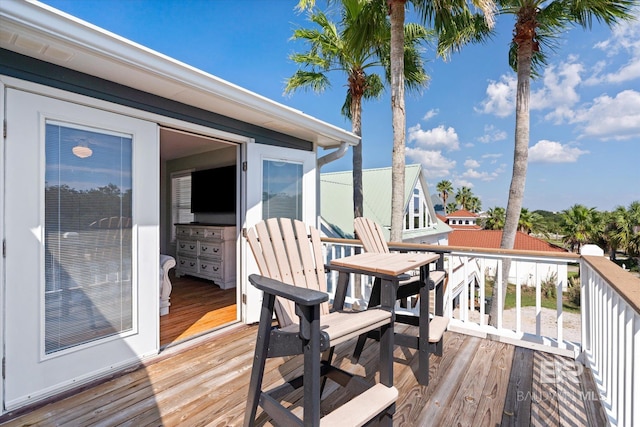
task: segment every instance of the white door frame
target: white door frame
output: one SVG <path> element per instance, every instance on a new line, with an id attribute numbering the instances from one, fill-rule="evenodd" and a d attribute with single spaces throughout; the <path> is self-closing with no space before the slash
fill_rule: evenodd
<path id="1" fill-rule="evenodd" d="M 263 160 L 274 160 L 303 164 L 302 220 L 306 223 L 315 226 L 316 218 L 316 152 L 249 142 L 243 145 L 243 162 L 246 162 L 246 169 L 243 173 L 243 190 L 244 216 L 242 225 L 243 229 L 250 228 L 262 219 L 262 188 Z M 242 261 L 241 278 L 243 287 L 242 306 L 242 317 L 245 323 L 254 323 L 259 321 L 260 309 L 262 301 L 262 293 L 248 282 L 248 275 L 260 272 L 245 238 L 241 238 L 241 257 Z"/>
<path id="2" fill-rule="evenodd" d="M 2 242 L 3 251 L 2 258 L 0 262 L 0 308 L 4 308 L 6 303 L 5 300 L 5 255 L 4 251 L 5 237 L 5 221 L 4 217 L 5 207 L 5 196 L 4 173 L 0 173 L 0 239 Z M 6 136 L 4 132 L 4 127 L 6 122 L 5 107 L 5 85 L 0 80 L 0 119 L 3 124 L 3 135 L 0 146 L 0 164 L 4 169 L 5 161 L 4 157 L 5 149 Z M 5 364 L 5 338 L 4 334 L 5 326 L 5 312 L 3 309 L 0 318 L 0 344 L 2 348 L 1 360 L 2 378 L 6 377 L 5 376 L 4 368 Z M 4 378 L 0 387 L 0 414 L 4 412 Z"/>

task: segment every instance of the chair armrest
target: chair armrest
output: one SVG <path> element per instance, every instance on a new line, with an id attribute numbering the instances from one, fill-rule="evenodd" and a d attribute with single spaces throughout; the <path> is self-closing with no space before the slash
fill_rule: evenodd
<path id="1" fill-rule="evenodd" d="M 249 277 L 249 281 L 257 288 L 269 294 L 275 295 L 292 301 L 303 306 L 313 306 L 328 301 L 329 297 L 326 293 L 306 288 L 298 287 L 291 285 L 263 276 L 255 274 L 251 274 Z"/>

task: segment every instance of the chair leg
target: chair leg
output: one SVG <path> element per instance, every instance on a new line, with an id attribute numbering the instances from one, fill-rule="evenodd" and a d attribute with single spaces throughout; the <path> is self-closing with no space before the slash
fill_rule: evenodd
<path id="1" fill-rule="evenodd" d="M 303 387 L 304 391 L 303 400 L 303 424 L 306 426 L 319 426 L 320 414 L 321 388 L 320 325 L 320 316 L 319 305 L 304 307 L 304 314 L 300 317 L 301 325 L 301 331 L 309 331 L 309 337 L 303 337 L 303 348 L 304 368 Z"/>
<path id="2" fill-rule="evenodd" d="M 330 349 L 322 353 L 322 362 L 328 365 L 331 365 L 333 359 L 335 347 L 331 347 Z M 323 376 L 322 375 L 322 379 L 320 391 L 321 396 L 323 392 L 327 381 L 327 375 Z"/>
<path id="3" fill-rule="evenodd" d="M 366 344 L 367 334 L 365 333 L 366 334 L 361 334 L 358 338 L 355 349 L 353 355 L 353 357 L 356 362 L 360 360 L 359 359 L 361 355 L 365 345 Z"/>
<path id="4" fill-rule="evenodd" d="M 275 296 L 270 294 L 265 293 L 262 306 L 255 351 L 249 386 L 249 392 L 247 402 L 247 411 L 245 412 L 244 427 L 252 427 L 254 424 L 261 393 L 262 393 L 262 382 L 268 351 Z"/>

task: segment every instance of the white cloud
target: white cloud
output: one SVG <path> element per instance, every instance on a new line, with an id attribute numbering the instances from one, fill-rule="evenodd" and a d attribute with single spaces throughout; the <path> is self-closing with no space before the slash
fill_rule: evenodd
<path id="1" fill-rule="evenodd" d="M 570 56 L 567 62 L 563 62 L 556 66 L 552 65 L 546 68 L 544 72 L 542 88 L 536 90 L 531 93 L 530 105 L 532 110 L 544 110 L 551 109 L 554 110 L 545 116 L 546 119 L 561 122 L 566 118 L 572 118 L 571 107 L 575 105 L 581 99 L 576 89 L 582 82 L 581 73 L 584 73 L 584 66 L 577 62 L 576 56 Z"/>
<path id="2" fill-rule="evenodd" d="M 583 136 L 590 136 L 597 137 L 603 140 L 622 140 L 640 136 L 640 92 L 633 90 L 626 90 L 619 93 L 613 98 L 607 95 L 603 95 L 595 99 L 592 104 L 584 108 L 577 110 L 571 123 L 580 124 Z"/>
<path id="3" fill-rule="evenodd" d="M 479 141 L 483 143 L 497 142 L 498 141 L 504 140 L 507 138 L 507 134 L 505 131 L 498 129 L 493 125 L 485 125 L 484 130 L 484 135 L 478 138 Z"/>
<path id="4" fill-rule="evenodd" d="M 425 121 L 427 121 L 439 114 L 439 109 L 431 109 L 425 114 L 422 120 Z"/>
<path id="5" fill-rule="evenodd" d="M 468 168 L 478 168 L 480 165 L 481 164 L 477 161 L 473 159 L 467 159 L 464 164 L 465 167 Z"/>
<path id="6" fill-rule="evenodd" d="M 514 75 L 502 75 L 499 81 L 491 81 L 487 87 L 486 92 L 486 97 L 481 103 L 480 107 L 475 109 L 476 111 L 487 114 L 493 114 L 499 117 L 506 117 L 512 114 L 515 109 L 515 98 L 517 81 Z"/>
<path id="7" fill-rule="evenodd" d="M 504 154 L 500 153 L 489 153 L 481 156 L 482 159 L 490 159 L 490 164 L 494 164 L 497 163 L 498 159 Z"/>
<path id="8" fill-rule="evenodd" d="M 478 179 L 484 181 L 490 181 L 494 180 L 497 176 L 497 173 L 481 172 L 476 170 L 472 168 L 470 168 L 462 174 L 463 179 L 464 178 L 473 179 Z"/>
<path id="9" fill-rule="evenodd" d="M 640 46 L 640 20 L 633 20 L 631 21 L 623 21 L 612 28 L 611 37 L 605 41 L 597 43 L 594 47 L 603 50 L 609 57 L 617 54 L 622 50 L 637 50 Z"/>
<path id="10" fill-rule="evenodd" d="M 447 158 L 442 155 L 441 151 L 425 150 L 418 148 L 407 147 L 405 153 L 406 157 L 412 161 L 420 163 L 427 178 L 438 178 L 445 177 L 451 174 L 452 169 L 454 169 L 456 165 L 456 161 Z"/>
<path id="11" fill-rule="evenodd" d="M 628 61 L 618 67 L 617 65 L 615 70 L 604 74 L 599 73 L 605 69 L 604 61 L 599 62 L 594 68 L 594 76 L 587 81 L 592 85 L 603 82 L 610 83 L 623 83 L 640 78 L 640 21 L 635 20 L 623 22 L 613 28 L 609 39 L 596 44 L 595 48 L 603 50 L 611 61 L 614 56 L 620 54 L 624 54 L 628 55 Z"/>
<path id="12" fill-rule="evenodd" d="M 454 150 L 459 150 L 460 144 L 457 133 L 454 128 L 450 127 L 446 128 L 442 125 L 439 126 L 430 130 L 422 130 L 420 124 L 408 128 L 408 142 L 415 142 L 417 147 L 426 148 L 445 148 L 449 151 Z"/>
<path id="13" fill-rule="evenodd" d="M 537 144 L 529 148 L 529 162 L 550 163 L 575 163 L 581 155 L 589 153 L 588 151 L 581 150 L 578 148 L 567 145 L 563 145 L 558 142 L 546 140 L 540 140 Z"/>
<path id="14" fill-rule="evenodd" d="M 548 120 L 559 122 L 572 117 L 571 107 L 581 100 L 577 90 L 583 81 L 581 75 L 584 71 L 584 65 L 578 62 L 577 56 L 569 56 L 567 60 L 557 65 L 551 65 L 546 68 L 541 81 L 542 86 L 536 89 L 532 88 L 530 96 L 530 110 L 553 110 L 544 116 Z M 517 83 L 516 77 L 512 75 L 503 75 L 499 82 L 491 81 L 486 90 L 486 97 L 481 103 L 481 107 L 475 110 L 484 113 L 504 117 L 511 115 L 515 110 Z M 486 136 L 479 138 L 483 142 L 489 142 L 490 138 Z M 499 135 L 506 139 L 506 132 Z"/>
<path id="15" fill-rule="evenodd" d="M 459 177 L 455 177 L 452 182 L 454 188 L 467 187 L 472 188 L 475 186 L 472 182 L 465 179 Z"/>

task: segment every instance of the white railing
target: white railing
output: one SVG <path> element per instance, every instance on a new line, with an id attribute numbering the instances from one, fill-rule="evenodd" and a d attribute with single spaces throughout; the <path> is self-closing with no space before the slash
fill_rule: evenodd
<path id="1" fill-rule="evenodd" d="M 580 333 L 577 324 L 579 319 L 571 323 L 565 322 L 565 313 L 563 301 L 563 291 L 567 289 L 568 264 L 576 261 L 575 256 L 567 257 L 553 253 L 548 255 L 544 254 L 519 251 L 490 252 L 483 250 L 464 251 L 452 250 L 446 263 L 450 280 L 446 293 L 455 304 L 449 304 L 446 308 L 451 319 L 450 329 L 466 333 L 475 333 L 482 337 L 497 336 L 503 341 L 514 342 L 521 346 L 538 349 L 542 346 L 545 350 L 566 356 L 575 357 L 579 354 Z M 490 305 L 503 299 L 503 287 L 497 287 L 497 294 L 489 298 L 486 294 L 486 289 L 491 288 L 489 280 L 496 280 L 499 284 L 503 279 L 503 264 L 508 259 L 510 263 L 510 270 L 508 282 L 515 285 L 515 307 L 508 310 L 498 309 L 495 321 L 490 323 L 488 313 Z M 545 309 L 542 305 L 545 283 L 555 288 L 555 309 Z M 535 293 L 534 307 L 523 307 L 523 292 Z"/>
<path id="2" fill-rule="evenodd" d="M 505 341 L 516 341 L 518 345 L 523 345 L 538 349 L 542 346 L 559 354 L 574 357 L 579 353 L 580 331 L 575 332 L 567 339 L 564 320 L 563 291 L 567 286 L 567 264 L 578 261 L 578 256 L 571 254 L 489 250 L 473 250 L 444 246 L 409 244 L 392 244 L 391 249 L 407 251 L 432 251 L 444 253 L 444 265 L 448 274 L 444 298 L 445 315 L 451 319 L 450 329 L 483 337 L 498 336 Z M 509 281 L 516 284 L 516 295 L 515 308 L 507 311 L 498 310 L 496 326 L 489 326 L 488 313 L 489 299 L 485 294 L 488 276 L 502 280 L 502 264 L 505 259 L 512 260 Z M 370 292 L 372 281 L 367 275 L 357 278 L 352 275 L 347 295 L 347 303 L 365 308 Z M 360 246 L 357 240 L 325 239 L 326 262 L 332 259 L 353 254 Z M 542 285 L 552 274 L 555 279 L 556 297 L 555 310 L 542 309 Z M 532 314 L 530 309 L 524 314 L 522 298 L 523 287 L 535 288 L 536 301 Z M 329 277 L 329 290 L 333 289 L 332 285 L 337 279 L 337 272 L 332 272 Z M 500 290 L 495 300 L 501 299 Z M 552 331 L 548 325 L 554 326 Z"/>
<path id="3" fill-rule="evenodd" d="M 583 361 L 591 370 L 600 393 L 600 397 L 611 424 L 621 426 L 640 426 L 640 280 L 601 256 L 583 256 L 581 260 L 582 335 Z"/>

